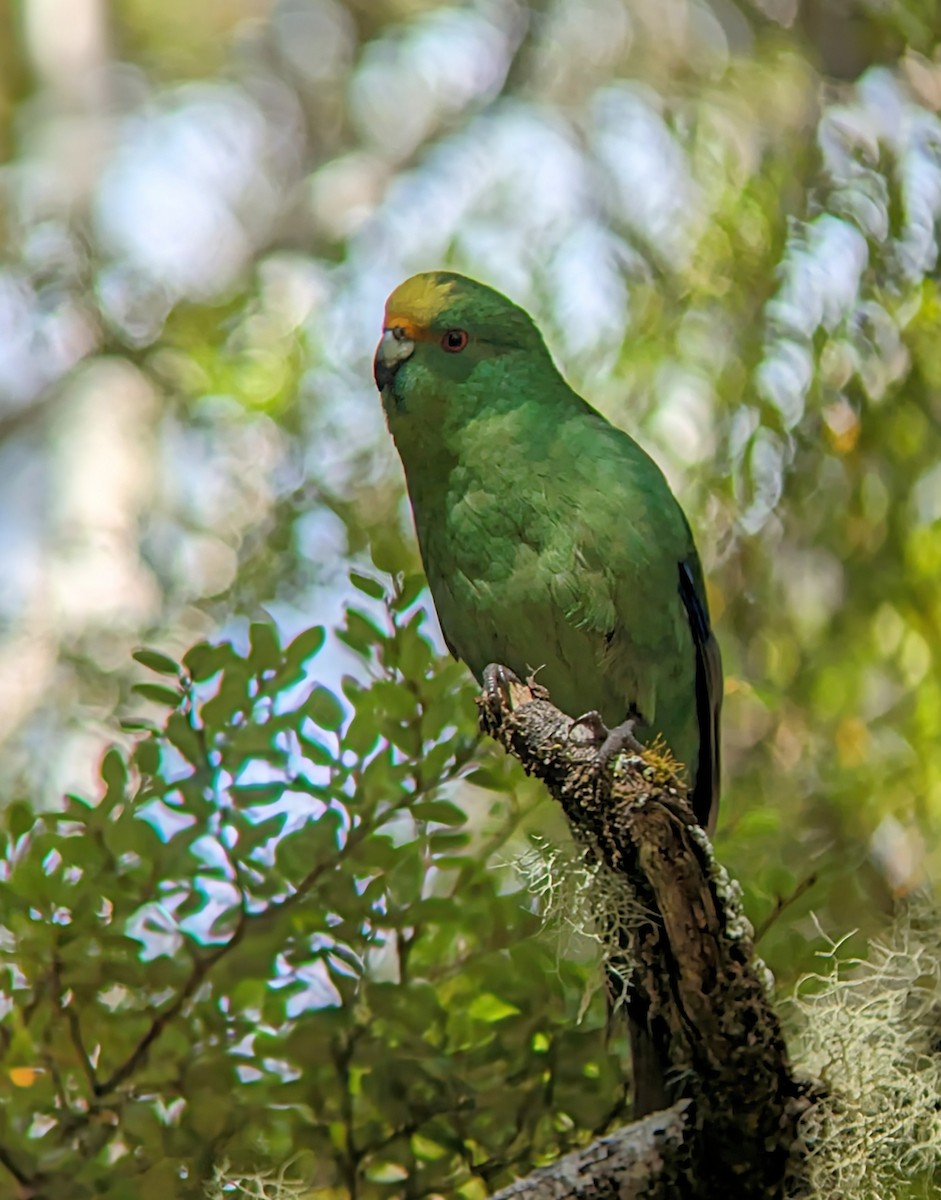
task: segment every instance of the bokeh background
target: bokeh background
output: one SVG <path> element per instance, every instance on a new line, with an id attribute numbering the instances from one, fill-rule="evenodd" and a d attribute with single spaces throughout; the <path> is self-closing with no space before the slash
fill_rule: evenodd
<path id="1" fill-rule="evenodd" d="M 354 594 L 349 567 L 378 578 L 419 569 L 401 477 L 370 376 L 386 294 L 410 272 L 447 265 L 487 280 L 533 311 L 568 378 L 662 463 L 697 532 L 726 667 L 725 789 L 717 843 L 760 926 L 783 905 L 760 945 L 783 988 L 812 966 L 822 930 L 861 948 L 903 898 L 938 879 L 941 806 L 941 309 L 937 273 L 941 186 L 941 17 L 928 0 L 477 0 L 15 0 L 0 6 L 0 782 L 6 803 L 53 811 L 67 790 L 97 796 L 100 756 L 112 742 L 133 746 L 119 721 L 161 712 L 131 688 L 147 676 L 130 652 L 145 642 L 176 658 L 201 638 L 246 646 L 250 622 L 274 620 L 286 641 L 314 622 L 335 628 Z M 365 671 L 353 646 L 331 635 L 316 663 L 324 686 Z M 472 819 L 475 793 L 456 790 Z"/>

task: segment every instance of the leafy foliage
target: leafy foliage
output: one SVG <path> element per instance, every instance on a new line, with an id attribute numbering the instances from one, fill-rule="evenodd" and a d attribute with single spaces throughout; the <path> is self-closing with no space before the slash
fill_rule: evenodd
<path id="1" fill-rule="evenodd" d="M 93 802 L 73 795 L 60 810 L 36 816 L 22 803 L 6 809 L 0 889 L 5 1015 L 0 1023 L 6 1098 L 0 1114 L 0 1140 L 8 1171 L 52 1197 L 203 1195 L 203 1183 L 223 1161 L 234 1171 L 290 1158 L 319 1185 L 381 1197 L 409 1178 L 419 1191 L 462 1190 L 473 1196 L 623 1116 L 622 1067 L 605 1038 L 600 1007 L 574 1021 L 588 978 L 584 964 L 556 960 L 553 944 L 533 937 L 540 919 L 492 862 L 535 793 L 494 761 L 488 791 L 454 792 L 459 781 L 482 772 L 467 682 L 459 665 L 437 659 L 424 635 L 414 579 L 399 579 L 384 603 L 385 581 L 357 574 L 352 581 L 372 603 L 348 609 L 338 637 L 354 650 L 361 676 L 347 675 L 338 693 L 318 680 L 316 666 L 327 635 L 320 626 L 302 632 L 282 650 L 273 624 L 253 623 L 244 654 L 230 643 L 198 644 L 177 664 L 161 653 L 139 650 L 136 660 L 178 686 L 142 685 L 137 691 L 172 710 L 125 754 L 112 747 L 101 761 L 101 794 Z"/>

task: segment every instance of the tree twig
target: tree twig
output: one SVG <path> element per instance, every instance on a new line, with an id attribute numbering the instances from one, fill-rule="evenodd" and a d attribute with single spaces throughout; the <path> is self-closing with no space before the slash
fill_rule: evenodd
<path id="1" fill-rule="evenodd" d="M 815 885 L 818 879 L 818 872 L 813 871 L 796 885 L 794 889 L 785 897 L 778 896 L 771 911 L 755 929 L 753 940 L 755 944 L 759 943 L 764 936 L 786 909 L 795 903 L 809 890 Z"/>
<path id="2" fill-rule="evenodd" d="M 6 1170 L 27 1193 L 32 1184 L 33 1180 L 18 1166 L 10 1154 L 2 1144 L 0 1144 L 0 1163 Z"/>
<path id="3" fill-rule="evenodd" d="M 64 1019 L 69 1031 L 70 1038 L 81 1068 L 87 1080 L 92 1095 L 96 1094 L 97 1078 L 95 1070 L 83 1042 L 78 1014 L 74 1006 L 64 1004 L 62 998 L 61 963 L 57 955 L 53 956 L 52 969 L 52 1003 L 58 1015 Z"/>

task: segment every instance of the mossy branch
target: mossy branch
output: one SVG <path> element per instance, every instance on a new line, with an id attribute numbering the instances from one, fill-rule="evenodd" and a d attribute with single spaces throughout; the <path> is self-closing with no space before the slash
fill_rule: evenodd
<path id="1" fill-rule="evenodd" d="M 547 691 L 533 682 L 524 685 L 503 668 L 488 669 L 486 690 L 479 699 L 481 727 L 519 760 L 527 772 L 541 778 L 567 815 L 575 836 L 592 862 L 603 864 L 622 896 L 612 914 L 610 898 L 596 917 L 604 938 L 608 973 L 623 981 L 626 1008 L 646 1021 L 664 1077 L 671 1082 L 671 1099 L 689 1103 L 682 1150 L 691 1172 L 679 1192 L 675 1173 L 676 1151 L 652 1156 L 671 1195 L 745 1197 L 772 1197 L 801 1192 L 802 1149 L 797 1128 L 801 1116 L 820 1095 L 819 1086 L 795 1077 L 771 998 L 768 973 L 754 952 L 751 929 L 741 912 L 738 889 L 715 859 L 708 839 L 695 822 L 674 762 L 655 747 L 641 756 L 620 756 L 612 770 L 596 771 L 596 744 L 551 703 Z M 643 1196 L 659 1194 L 654 1180 L 645 1179 Z M 650 1137 L 646 1121 L 628 1127 Z M 584 1179 L 584 1195 L 602 1184 Z M 610 897 L 612 880 L 598 893 Z"/>

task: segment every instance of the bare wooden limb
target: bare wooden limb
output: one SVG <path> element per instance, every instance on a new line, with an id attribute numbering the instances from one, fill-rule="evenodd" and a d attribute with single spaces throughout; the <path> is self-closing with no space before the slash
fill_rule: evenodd
<path id="1" fill-rule="evenodd" d="M 688 1102 L 681 1102 L 670 1109 L 651 1115 L 562 1158 L 550 1166 L 541 1168 L 494 1194 L 491 1200 L 568 1200 L 585 1195 L 617 1197 L 621 1200 L 674 1200 L 689 1193 L 695 1165 L 689 1153 Z"/>
<path id="2" fill-rule="evenodd" d="M 695 1181 L 675 1196 L 772 1197 L 799 1194 L 801 1157 L 798 1122 L 820 1086 L 795 1078 L 771 998 L 767 971 L 754 952 L 751 929 L 741 912 L 738 889 L 715 860 L 708 839 L 696 824 L 670 758 L 653 750 L 641 756 L 621 757 L 612 772 L 595 773 L 595 747 L 536 683 L 522 684 L 501 668 L 488 672 L 488 687 L 479 701 L 482 728 L 502 743 L 557 798 L 591 861 L 605 865 L 621 897 L 616 910 L 597 914 L 607 945 L 608 972 L 624 981 L 625 1002 L 633 1018 L 642 1015 L 671 1088 L 669 1099 L 691 1101 L 682 1152 L 696 1162 Z M 580 1194 L 598 1194 L 588 1185 Z"/>

